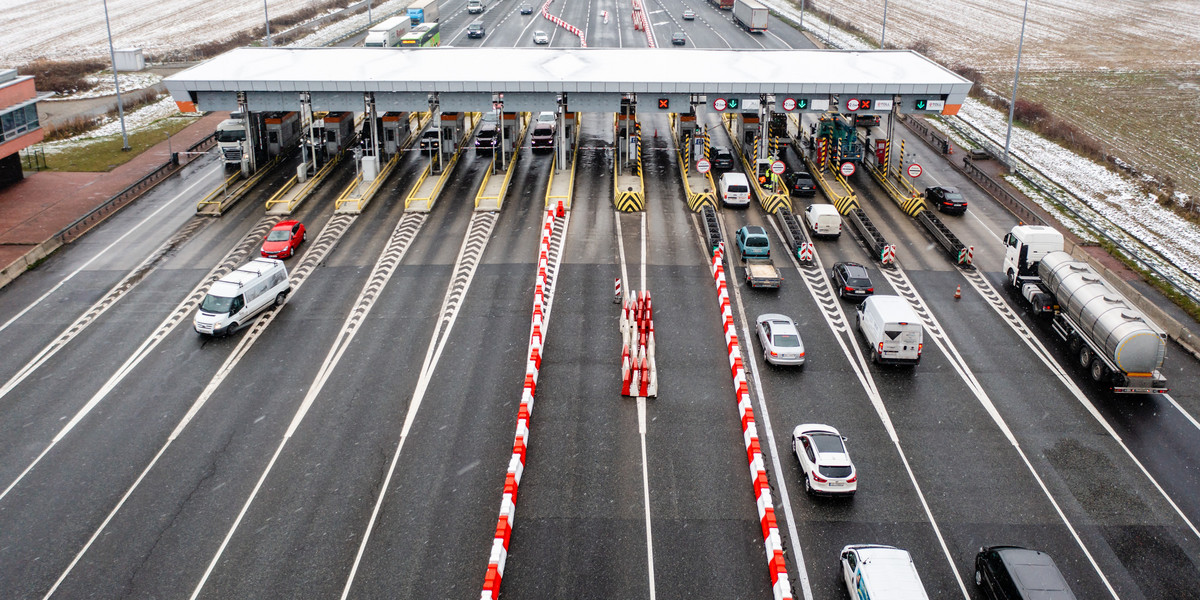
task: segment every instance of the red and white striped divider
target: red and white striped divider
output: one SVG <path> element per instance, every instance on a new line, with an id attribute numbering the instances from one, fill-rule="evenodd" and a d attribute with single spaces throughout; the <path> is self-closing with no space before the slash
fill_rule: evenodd
<path id="1" fill-rule="evenodd" d="M 803 262 L 811 262 L 814 258 L 814 253 L 813 244 L 810 242 L 801 242 L 798 255 L 799 260 Z"/>
<path id="2" fill-rule="evenodd" d="M 544 4 L 541 10 L 541 15 L 548 20 L 560 27 L 575 35 L 580 39 L 581 47 L 587 48 L 587 43 L 582 31 L 576 27 L 567 23 L 557 16 L 550 13 L 549 8 L 553 0 L 547 0 Z"/>
<path id="3" fill-rule="evenodd" d="M 532 310 L 532 318 L 525 376 L 518 412 L 512 455 L 507 469 L 498 521 L 490 552 L 488 567 L 480 600 L 494 600 L 498 597 L 515 516 L 515 505 L 518 488 L 525 464 L 526 452 L 529 441 L 529 422 L 532 412 L 544 340 L 544 326 L 552 306 L 552 290 L 553 278 L 547 281 L 548 257 L 556 219 L 553 210 L 548 210 L 545 216 L 540 247 Z"/>
<path id="4" fill-rule="evenodd" d="M 645 16 L 645 12 L 641 0 L 632 0 L 633 10 L 633 19 L 635 30 L 641 29 L 646 37 L 648 47 L 652 48 L 656 48 L 656 43 L 651 31 L 650 24 Z"/>
<path id="5" fill-rule="evenodd" d="M 775 600 L 781 600 L 793 598 L 774 510 L 770 487 L 761 452 L 755 420 L 730 303 L 723 265 L 724 243 L 721 242 L 714 254 L 711 266 L 721 308 L 732 376 L 737 398 L 752 481 L 756 498 L 761 527 L 764 538 L 767 563 Z"/>
<path id="6" fill-rule="evenodd" d="M 622 395 L 628 396 L 655 397 L 657 393 L 657 377 L 655 355 L 654 327 L 652 317 L 652 303 L 649 291 L 643 291 L 639 293 L 634 293 L 626 300 L 619 323 L 623 341 L 622 358 Z"/>
<path id="7" fill-rule="evenodd" d="M 895 258 L 896 248 L 894 244 L 889 244 L 884 247 L 881 254 L 881 264 L 887 265 L 895 263 Z"/>

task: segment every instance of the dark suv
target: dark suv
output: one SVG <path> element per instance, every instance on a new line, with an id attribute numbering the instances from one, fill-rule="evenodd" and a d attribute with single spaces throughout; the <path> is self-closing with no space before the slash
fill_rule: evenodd
<path id="1" fill-rule="evenodd" d="M 833 265 L 830 276 L 832 285 L 841 298 L 859 302 L 873 294 L 873 287 L 868 270 L 860 264 L 851 262 L 840 262 Z"/>
<path id="2" fill-rule="evenodd" d="M 440 144 L 440 133 L 437 128 L 431 128 L 424 131 L 420 137 L 419 146 L 421 150 L 433 149 L 435 150 L 439 148 Z"/>
<path id="3" fill-rule="evenodd" d="M 483 122 L 480 126 L 475 135 L 475 145 L 476 151 L 493 151 L 499 145 L 499 130 L 496 122 Z"/>
<path id="4" fill-rule="evenodd" d="M 960 194 L 956 188 L 936 186 L 926 188 L 925 192 L 926 200 L 937 207 L 939 211 L 946 213 L 957 214 L 962 214 L 966 212 L 968 204 L 964 197 Z"/>
<path id="5" fill-rule="evenodd" d="M 485 34 L 485 29 L 484 25 L 481 21 L 477 21 L 470 24 L 467 29 L 467 34 L 468 38 L 483 38 Z"/>
<path id="6" fill-rule="evenodd" d="M 728 170 L 734 168 L 734 157 L 732 152 L 728 147 L 722 146 L 714 146 L 710 148 L 710 154 L 711 168 L 714 170 Z"/>
<path id="7" fill-rule="evenodd" d="M 810 174 L 806 171 L 802 170 L 789 170 L 784 173 L 783 178 L 788 189 L 792 195 L 804 197 L 811 197 L 815 196 L 816 190 L 816 185 Z"/>
<path id="8" fill-rule="evenodd" d="M 994 600 L 1076 600 L 1076 596 L 1070 590 L 1065 579 L 1050 556 L 1042 552 L 1014 546 L 994 546 L 981 548 L 975 560 L 975 581 L 985 597 Z"/>

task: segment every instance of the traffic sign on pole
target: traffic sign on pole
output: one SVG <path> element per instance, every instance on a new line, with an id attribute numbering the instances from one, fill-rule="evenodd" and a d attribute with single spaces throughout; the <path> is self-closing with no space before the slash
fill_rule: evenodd
<path id="1" fill-rule="evenodd" d="M 786 169 L 785 164 L 781 161 L 777 160 L 772 163 L 770 168 L 772 172 L 777 175 L 782 175 Z"/>
<path id="2" fill-rule="evenodd" d="M 713 102 L 713 106 L 714 110 L 719 111 L 724 111 L 726 107 L 726 102 L 724 98 L 716 98 Z"/>
<path id="3" fill-rule="evenodd" d="M 921 166 L 916 163 L 911 163 L 907 168 L 907 174 L 912 178 L 916 178 L 920 176 L 923 171 Z"/>
<path id="4" fill-rule="evenodd" d="M 795 110 L 796 106 L 796 99 L 788 97 L 783 100 L 782 107 L 784 111 L 791 111 Z"/>
<path id="5" fill-rule="evenodd" d="M 855 172 L 856 168 L 854 163 L 850 161 L 845 161 L 840 166 L 840 172 L 843 177 L 848 177 L 852 176 Z"/>
<path id="6" fill-rule="evenodd" d="M 711 166 L 709 160 L 702 158 L 696 162 L 696 168 L 699 173 L 703 174 L 709 171 Z"/>

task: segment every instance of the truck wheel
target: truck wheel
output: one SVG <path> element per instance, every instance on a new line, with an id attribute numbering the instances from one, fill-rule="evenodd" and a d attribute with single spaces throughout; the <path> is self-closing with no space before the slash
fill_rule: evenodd
<path id="1" fill-rule="evenodd" d="M 232 322 L 229 326 L 226 331 L 225 336 L 231 336 L 237 331 L 239 326 L 237 322 Z"/>
<path id="2" fill-rule="evenodd" d="M 275 306 L 281 306 L 285 303 L 287 294 L 286 292 L 280 292 L 276 297 L 274 301 Z"/>
<path id="3" fill-rule="evenodd" d="M 1071 335 L 1068 343 L 1070 351 L 1073 353 L 1077 353 L 1082 345 L 1082 339 L 1077 335 Z"/>
<path id="4" fill-rule="evenodd" d="M 1108 379 L 1109 374 L 1109 370 L 1105 364 L 1099 358 L 1095 358 L 1091 361 L 1090 370 L 1090 374 L 1093 381 L 1097 383 L 1100 383 Z"/>
<path id="5" fill-rule="evenodd" d="M 1079 365 L 1085 369 L 1090 367 L 1093 357 L 1093 353 L 1090 347 L 1085 345 L 1079 349 Z"/>

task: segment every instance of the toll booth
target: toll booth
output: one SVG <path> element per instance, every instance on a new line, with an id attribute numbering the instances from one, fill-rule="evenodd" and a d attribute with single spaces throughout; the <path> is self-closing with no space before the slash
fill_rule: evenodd
<path id="1" fill-rule="evenodd" d="M 463 140 L 465 135 L 465 113 L 459 112 L 442 112 L 439 116 L 439 120 L 441 131 L 440 148 L 443 155 L 452 155 Z"/>
<path id="2" fill-rule="evenodd" d="M 264 115 L 264 127 L 266 132 L 267 152 L 268 157 L 274 157 L 294 149 L 299 139 L 301 131 L 299 116 L 297 112 L 274 112 Z"/>
<path id="3" fill-rule="evenodd" d="M 677 145 L 681 148 L 691 142 L 691 140 L 700 135 L 695 112 L 679 114 L 679 125 L 677 129 Z"/>
<path id="4" fill-rule="evenodd" d="M 504 112 L 502 118 L 502 128 L 503 126 L 502 137 L 503 142 L 507 147 L 507 152 L 510 154 L 516 151 L 520 129 L 519 113 L 513 112 Z"/>
<path id="5" fill-rule="evenodd" d="M 327 155 L 332 156 L 347 147 L 350 143 L 354 135 L 354 112 L 330 112 L 323 118 L 325 148 Z"/>
<path id="6" fill-rule="evenodd" d="M 789 143 L 792 141 L 788 123 L 788 115 L 785 113 L 772 113 L 769 124 L 768 129 L 770 135 L 781 143 Z"/>
<path id="7" fill-rule="evenodd" d="M 616 116 L 614 141 L 619 155 L 619 163 L 624 167 L 633 155 L 633 145 L 630 141 L 636 130 L 637 119 L 636 112 L 636 104 L 628 97 L 622 97 L 620 109 Z"/>
<path id="8" fill-rule="evenodd" d="M 366 149 L 367 154 L 371 154 L 374 147 L 373 131 L 378 132 L 377 135 L 382 136 L 382 116 L 377 116 L 374 129 L 369 118 L 364 118 L 359 131 L 360 146 Z"/>
<path id="9" fill-rule="evenodd" d="M 562 130 L 565 142 L 563 146 L 569 153 L 574 150 L 573 146 L 575 142 L 575 138 L 577 123 L 577 115 L 573 112 L 564 112 L 562 116 Z"/>
<path id="10" fill-rule="evenodd" d="M 742 145 L 743 151 L 749 158 L 754 156 L 756 152 L 754 145 L 761 129 L 760 124 L 760 118 L 757 112 L 739 113 L 735 121 L 735 129 L 737 134 L 737 138 Z"/>
<path id="11" fill-rule="evenodd" d="M 385 155 L 394 155 L 399 151 L 400 145 L 410 134 L 410 112 L 387 112 L 379 118 L 382 141 L 382 150 Z"/>

